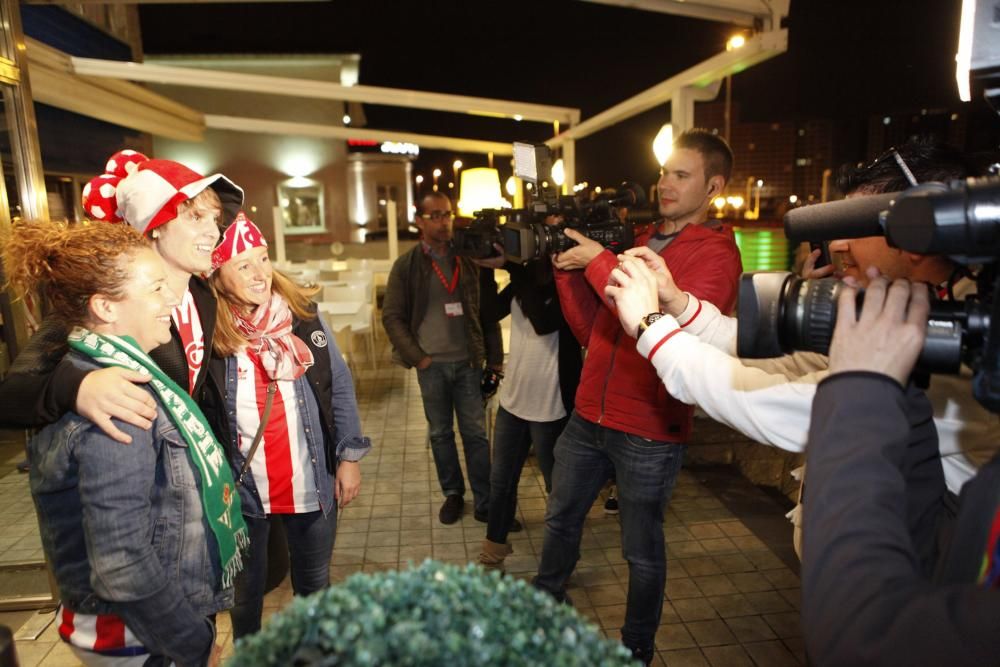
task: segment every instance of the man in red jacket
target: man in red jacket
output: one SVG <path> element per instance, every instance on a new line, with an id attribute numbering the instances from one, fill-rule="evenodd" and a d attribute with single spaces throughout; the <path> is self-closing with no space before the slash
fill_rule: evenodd
<path id="1" fill-rule="evenodd" d="M 654 656 L 654 637 L 659 625 L 666 578 L 666 561 L 663 531 L 664 511 L 682 462 L 684 446 L 692 426 L 692 408 L 669 396 L 649 363 L 636 352 L 635 340 L 622 329 L 616 314 L 603 296 L 610 273 L 619 263 L 613 252 L 569 229 L 565 233 L 580 244 L 554 257 L 557 284 L 564 314 L 580 344 L 588 348 L 573 414 L 555 448 L 553 489 L 548 501 L 544 546 L 535 585 L 564 601 L 566 583 L 578 559 L 583 522 L 605 481 L 613 475 L 618 485 L 624 556 L 629 565 L 629 585 L 622 641 L 646 665 Z M 712 199 L 721 194 L 732 170 L 732 152 L 724 140 L 706 131 L 695 129 L 681 134 L 662 169 L 658 187 L 661 224 L 636 236 L 636 245 L 647 245 L 664 258 L 679 286 L 729 313 L 734 306 L 741 263 L 738 250 L 730 234 L 704 226 Z M 647 324 L 660 314 L 647 315 Z"/>

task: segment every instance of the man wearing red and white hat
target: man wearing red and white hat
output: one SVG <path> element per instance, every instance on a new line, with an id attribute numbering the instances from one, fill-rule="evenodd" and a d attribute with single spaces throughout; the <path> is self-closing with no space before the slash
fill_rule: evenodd
<path id="1" fill-rule="evenodd" d="M 173 312 L 172 341 L 152 351 L 151 357 L 176 382 L 198 400 L 206 375 L 200 371 L 206 348 L 210 350 L 216 315 L 216 299 L 200 275 L 211 270 L 211 255 L 220 234 L 219 227 L 232 221 L 242 204 L 243 191 L 221 173 L 204 177 L 176 161 L 149 159 L 138 152 L 127 150 L 114 154 L 106 165 L 106 172 L 92 180 L 83 190 L 83 208 L 92 219 L 115 223 L 125 222 L 147 235 L 166 266 L 169 286 L 182 302 Z M 0 388 L 0 423 L 9 426 L 32 427 L 56 421 L 67 411 L 75 411 L 94 422 L 113 438 L 129 443 L 130 437 L 112 422 L 112 417 L 141 428 L 149 428 L 156 413 L 151 395 L 132 383 L 148 381 L 146 377 L 114 367 L 86 373 L 61 360 L 66 350 L 66 328 L 48 320 L 18 357 Z"/>

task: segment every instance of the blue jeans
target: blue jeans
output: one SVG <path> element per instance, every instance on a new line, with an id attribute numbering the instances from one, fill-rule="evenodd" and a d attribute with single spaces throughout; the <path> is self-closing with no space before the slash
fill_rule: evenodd
<path id="1" fill-rule="evenodd" d="M 567 423 L 567 418 L 546 422 L 533 422 L 522 419 L 499 407 L 495 422 L 493 459 L 490 482 L 490 498 L 489 515 L 486 536 L 488 540 L 499 543 L 505 542 L 516 511 L 518 484 L 525 461 L 533 443 L 538 463 L 544 478 L 547 491 L 551 491 L 551 477 L 554 461 L 553 452 L 556 441 Z"/>
<path id="2" fill-rule="evenodd" d="M 625 622 L 622 631 L 623 642 L 628 648 L 652 649 L 661 614 L 666 578 L 666 561 L 663 531 L 664 513 L 683 459 L 684 445 L 650 440 L 588 422 L 574 412 L 556 445 L 552 492 L 549 497 L 545 521 L 546 527 L 541 560 L 534 585 L 561 600 L 565 599 L 566 583 L 578 560 L 583 523 L 600 490 L 609 477 L 615 476 L 618 486 L 623 555 L 629 566 L 629 582 Z"/>
<path id="3" fill-rule="evenodd" d="M 329 570 L 336 529 L 336 510 L 331 511 L 325 518 L 322 510 L 301 514 L 271 515 L 272 519 L 281 519 L 284 525 L 290 557 L 290 566 L 293 590 L 296 596 L 306 596 L 327 587 L 329 583 Z M 256 518 L 243 515 L 250 533 L 250 551 L 244 555 L 244 568 L 235 580 L 235 605 L 230 611 L 234 640 L 258 632 L 261 626 L 262 606 L 267 575 L 267 555 L 269 523 L 267 518 Z"/>
<path id="4" fill-rule="evenodd" d="M 426 369 L 417 371 L 425 415 L 428 423 L 430 443 L 440 485 L 445 496 L 465 494 L 465 482 L 458 457 L 453 426 L 456 416 L 463 446 L 470 485 L 473 492 L 476 512 L 484 514 L 488 511 L 490 487 L 490 450 L 485 428 L 485 412 L 480 386 L 482 370 L 473 368 L 467 362 L 434 362 Z"/>

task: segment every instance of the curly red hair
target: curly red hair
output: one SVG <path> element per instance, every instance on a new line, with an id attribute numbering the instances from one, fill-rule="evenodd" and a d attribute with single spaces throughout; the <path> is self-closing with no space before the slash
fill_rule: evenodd
<path id="1" fill-rule="evenodd" d="M 36 221 L 16 223 L 3 240 L 3 261 L 7 280 L 18 292 L 38 291 L 44 294 L 51 306 L 51 315 L 70 325 L 83 324 L 87 319 L 90 298 L 97 293 L 115 299 L 123 298 L 126 284 L 130 277 L 129 261 L 139 249 L 150 248 L 149 241 L 140 233 L 127 225 L 102 223 L 66 225 L 61 223 Z"/>

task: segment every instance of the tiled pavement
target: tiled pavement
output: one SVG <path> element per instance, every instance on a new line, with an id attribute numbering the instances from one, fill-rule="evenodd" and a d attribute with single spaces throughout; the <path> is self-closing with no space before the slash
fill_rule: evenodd
<path id="1" fill-rule="evenodd" d="M 686 469 L 680 475 L 665 521 L 668 558 L 668 582 L 661 627 L 657 635 L 658 665 L 727 667 L 742 665 L 764 667 L 805 664 L 798 623 L 799 577 Z M 486 527 L 472 518 L 470 502 L 463 520 L 449 527 L 436 521 L 441 499 L 426 438 L 426 430 L 415 373 L 390 366 L 384 350 L 378 371 L 361 369 L 359 383 L 359 404 L 365 430 L 376 446 L 363 463 L 363 491 L 357 500 L 341 514 L 331 571 L 334 582 L 355 573 L 397 568 L 429 557 L 460 564 L 476 558 Z M 600 497 L 591 512 L 584 530 L 581 558 L 569 591 L 576 607 L 611 637 L 618 637 L 625 611 L 627 567 L 621 556 L 618 518 L 604 514 Z M 509 574 L 527 579 L 535 571 L 541 549 L 545 498 L 541 475 L 531 460 L 521 480 L 519 512 L 525 531 L 511 535 L 515 553 L 506 560 Z M 23 528 L 31 523 L 26 476 L 13 473 L 0 480 L 0 552 L 37 553 L 37 531 Z M 58 638 L 53 624 L 35 641 L 18 642 L 17 648 L 22 667 L 60 667 L 78 664 Z M 292 598 L 288 580 L 265 600 L 266 616 L 283 607 Z M 219 615 L 219 640 L 227 657 L 232 647 L 228 614 Z"/>

